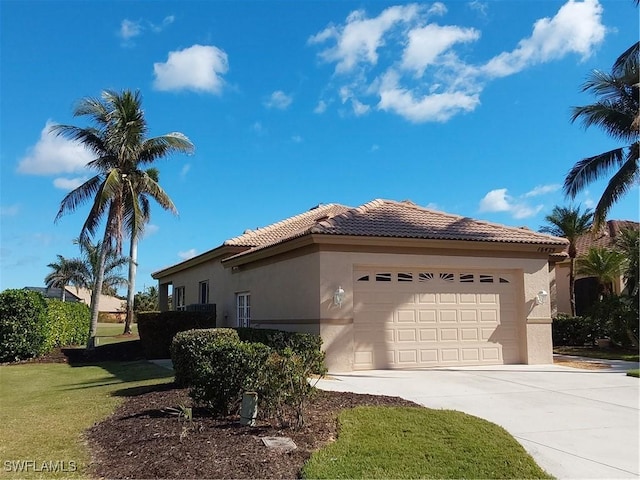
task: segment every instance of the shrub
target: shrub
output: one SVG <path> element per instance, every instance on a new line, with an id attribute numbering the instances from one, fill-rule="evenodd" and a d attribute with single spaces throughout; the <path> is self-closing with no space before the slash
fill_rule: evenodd
<path id="1" fill-rule="evenodd" d="M 210 409 L 214 415 L 223 416 L 237 412 L 244 392 L 256 389 L 259 384 L 260 369 L 264 365 L 272 351 L 269 347 L 259 343 L 249 343 L 224 338 L 212 341 L 202 359 L 197 365 L 193 372 L 193 385 L 190 391 L 191 396 L 197 404 L 203 405 Z"/>
<path id="2" fill-rule="evenodd" d="M 174 336 L 179 332 L 194 329 L 214 328 L 216 315 L 215 311 L 211 312 L 195 312 L 169 311 L 167 312 L 142 312 L 137 315 L 138 322 L 138 331 L 142 347 L 146 358 L 150 359 L 165 358 L 170 358 L 170 347 Z"/>
<path id="3" fill-rule="evenodd" d="M 83 303 L 71 302 L 62 302 L 59 300 L 52 299 L 47 301 L 47 307 L 46 338 L 44 351 L 47 352 L 56 347 L 84 344 L 87 342 L 88 338 L 90 319 L 90 307 Z"/>
<path id="4" fill-rule="evenodd" d="M 595 344 L 596 339 L 605 337 L 603 323 L 592 317 L 581 317 L 579 316 L 573 317 L 567 314 L 559 314 L 553 318 L 552 329 L 553 346 L 582 346 Z"/>
<path id="5" fill-rule="evenodd" d="M 325 355 L 321 349 L 322 343 L 322 338 L 318 335 L 296 332 L 290 332 L 271 329 L 263 329 L 243 327 L 236 328 L 241 341 L 254 342 L 262 343 L 281 353 L 289 348 L 304 360 L 310 372 L 321 375 L 326 373 L 326 368 L 324 363 Z"/>
<path id="6" fill-rule="evenodd" d="M 590 314 L 596 324 L 601 326 L 602 333 L 598 338 L 609 337 L 615 344 L 625 347 L 638 347 L 638 308 L 632 297 L 611 295 L 605 297 L 594 305 L 591 310 Z"/>
<path id="7" fill-rule="evenodd" d="M 171 344 L 170 351 L 172 361 L 175 374 L 175 380 L 178 385 L 185 386 L 191 386 L 193 383 L 193 377 L 194 373 L 205 359 L 213 343 L 220 340 L 239 341 L 238 333 L 233 329 L 227 328 L 216 328 L 212 329 L 196 329 L 179 332 L 175 335 Z"/>
<path id="8" fill-rule="evenodd" d="M 15 361 L 34 357 L 44 352 L 47 332 L 46 310 L 47 306 L 43 296 L 38 293 L 25 290 L 11 289 L 0 293 L 0 362 Z"/>

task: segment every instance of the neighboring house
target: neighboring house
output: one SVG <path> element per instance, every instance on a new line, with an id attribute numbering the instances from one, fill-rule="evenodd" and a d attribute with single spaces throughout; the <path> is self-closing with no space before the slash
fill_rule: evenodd
<path id="1" fill-rule="evenodd" d="M 409 202 L 375 200 L 356 208 L 335 204 L 323 205 L 263 228 L 249 230 L 214 249 L 153 274 L 159 283 L 160 310 L 168 309 L 168 296 L 172 295 L 175 309 L 190 309 L 192 304 L 217 304 L 217 326 L 247 326 L 309 332 L 321 335 L 330 372 L 362 369 L 526 363 L 531 364 L 552 363 L 551 322 L 549 304 L 540 293 L 549 289 L 548 255 L 564 251 L 566 240 L 524 229 L 508 227 L 426 209 Z"/>
<path id="2" fill-rule="evenodd" d="M 99 302 L 99 311 L 102 317 L 110 317 L 108 319 L 123 322 L 126 309 L 126 301 L 114 296 L 106 295 L 101 295 Z M 73 286 L 67 286 L 65 289 L 65 302 L 80 302 L 91 305 L 91 291 L 84 288 L 77 288 Z M 25 287 L 26 290 L 35 291 L 40 293 L 46 298 L 61 299 L 61 289 L 53 287 L 49 288 L 45 287 Z M 106 318 L 102 318 L 101 321 L 106 320 Z"/>
<path id="3" fill-rule="evenodd" d="M 24 290 L 33 291 L 41 294 L 46 298 L 62 300 L 62 289 L 55 287 L 24 287 Z M 65 290 L 65 302 L 79 302 L 81 301 L 80 297 L 72 293 L 68 286 Z"/>
<path id="4" fill-rule="evenodd" d="M 629 228 L 640 229 L 640 223 L 632 221 L 609 220 L 603 228 L 595 234 L 590 232 L 578 238 L 576 242 L 577 258 L 586 255 L 591 247 L 611 248 L 615 246 L 620 231 Z M 552 314 L 562 313 L 571 314 L 569 286 L 569 263 L 568 254 L 557 258 L 551 258 L 552 293 Z M 576 275 L 575 289 L 576 309 L 576 315 L 585 315 L 598 297 L 599 293 L 597 279 L 593 277 L 587 277 Z M 625 285 L 622 275 L 613 285 L 614 293 L 621 294 Z M 552 287 L 555 282 L 555 289 Z"/>

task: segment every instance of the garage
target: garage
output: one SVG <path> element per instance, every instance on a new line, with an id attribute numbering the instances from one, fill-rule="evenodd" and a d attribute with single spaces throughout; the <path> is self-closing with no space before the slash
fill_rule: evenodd
<path id="1" fill-rule="evenodd" d="M 484 270 L 458 271 L 444 268 L 396 269 L 371 267 L 354 270 L 354 318 L 353 322 L 354 352 L 353 367 L 357 370 L 392 368 L 412 368 L 442 366 L 509 364 L 522 362 L 517 321 L 517 277 L 514 273 Z"/>

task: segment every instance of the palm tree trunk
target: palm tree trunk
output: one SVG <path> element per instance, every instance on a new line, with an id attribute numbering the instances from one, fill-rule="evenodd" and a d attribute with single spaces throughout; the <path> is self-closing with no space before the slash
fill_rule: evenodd
<path id="1" fill-rule="evenodd" d="M 66 289 L 64 285 L 63 285 L 61 289 L 61 300 L 64 304 L 65 300 L 65 297 Z"/>
<path id="2" fill-rule="evenodd" d="M 107 251 L 110 247 L 109 224 L 108 220 L 99 256 L 99 260 L 98 271 L 96 275 L 91 298 L 91 319 L 88 343 L 86 348 L 90 350 L 95 348 L 95 339 L 97 331 L 100 299 L 103 285 L 106 259 L 107 255 Z"/>
<path id="3" fill-rule="evenodd" d="M 569 281 L 570 297 L 571 317 L 575 317 L 576 313 L 575 290 L 575 259 L 573 256 L 570 260 Z"/>
<path id="4" fill-rule="evenodd" d="M 130 243 L 130 256 L 129 261 L 128 284 L 126 314 L 124 334 L 131 334 L 131 326 L 133 322 L 134 310 L 134 302 L 135 280 L 137 269 L 137 253 L 138 239 L 136 234 L 132 232 Z"/>

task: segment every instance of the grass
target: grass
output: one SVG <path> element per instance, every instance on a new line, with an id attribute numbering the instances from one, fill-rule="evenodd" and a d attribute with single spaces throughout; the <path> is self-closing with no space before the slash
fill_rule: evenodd
<path id="1" fill-rule="evenodd" d="M 640 378 L 640 369 L 633 369 L 626 372 L 627 376 L 636 377 L 636 378 Z"/>
<path id="2" fill-rule="evenodd" d="M 97 341 L 97 345 L 103 345 L 125 341 L 136 340 L 139 338 L 138 331 L 137 323 L 132 324 L 132 336 L 123 336 L 122 334 L 124 330 L 124 324 L 120 323 L 99 323 L 98 325 L 96 337 Z"/>
<path id="3" fill-rule="evenodd" d="M 339 431 L 337 441 L 313 454 L 303 470 L 304 478 L 464 478 L 553 478 L 541 469 L 514 438 L 502 428 L 487 421 L 457 411 L 402 407 L 387 408 L 381 407 L 360 407 L 344 411 L 339 416 Z"/>
<path id="4" fill-rule="evenodd" d="M 89 461 L 89 455 L 82 439 L 82 432 L 110 414 L 124 397 L 147 385 L 170 382 L 173 378 L 171 372 L 146 361 L 130 362 L 106 362 L 95 365 L 71 366 L 67 364 L 23 364 L 0 367 L 0 378 L 2 385 L 0 392 L 0 439 L 0 456 L 2 463 L 0 478 L 86 478 L 86 467 Z M 35 462 L 20 470 L 19 461 Z M 57 472 L 42 471 L 43 463 L 52 469 L 58 468 Z"/>
<path id="5" fill-rule="evenodd" d="M 555 347 L 553 351 L 558 354 L 582 356 L 585 357 L 612 360 L 621 360 L 633 362 L 637 362 L 640 361 L 640 356 L 637 351 L 634 352 L 626 350 L 612 349 L 604 349 L 596 347 L 581 347 L 563 346 L 561 347 Z"/>

